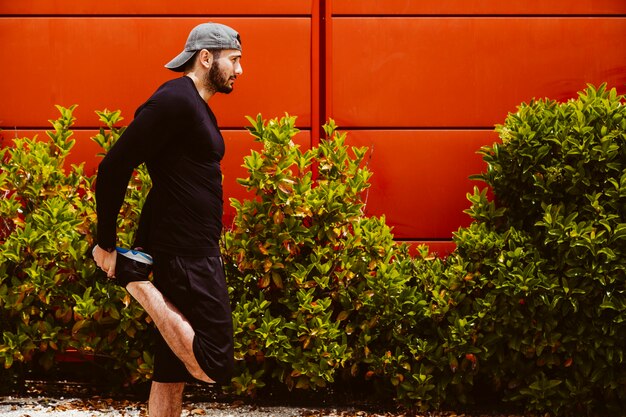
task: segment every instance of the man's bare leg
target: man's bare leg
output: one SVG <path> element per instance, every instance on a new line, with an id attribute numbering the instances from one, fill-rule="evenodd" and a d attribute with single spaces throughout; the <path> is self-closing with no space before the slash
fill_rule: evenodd
<path id="1" fill-rule="evenodd" d="M 185 383 L 168 383 L 152 382 L 148 406 L 149 417 L 180 417 L 182 412 L 182 395 Z"/>
<path id="2" fill-rule="evenodd" d="M 192 344 L 195 334 L 193 329 L 188 321 L 174 305 L 166 299 L 160 291 L 149 281 L 137 281 L 128 283 L 126 290 L 134 297 L 150 316 L 167 344 L 174 353 L 184 364 L 191 375 L 200 380 L 206 382 L 213 383 L 214 381 L 207 376 L 198 363 L 194 354 Z"/>

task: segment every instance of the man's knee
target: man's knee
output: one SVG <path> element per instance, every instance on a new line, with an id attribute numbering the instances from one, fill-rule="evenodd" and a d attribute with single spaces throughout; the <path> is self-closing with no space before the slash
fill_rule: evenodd
<path id="1" fill-rule="evenodd" d="M 204 382 L 212 384 L 216 382 L 208 376 L 199 365 L 192 368 L 188 368 L 189 373 L 196 379 Z"/>
<path id="2" fill-rule="evenodd" d="M 194 356 L 199 366 L 199 373 L 214 382 L 221 385 L 225 385 L 229 384 L 234 370 L 234 357 L 232 341 L 223 345 L 221 349 L 216 349 L 214 344 L 210 343 L 209 339 L 201 337 L 197 332 L 193 341 L 192 348 Z M 196 378 L 205 381 L 207 380 L 200 378 L 193 372 L 189 372 Z"/>

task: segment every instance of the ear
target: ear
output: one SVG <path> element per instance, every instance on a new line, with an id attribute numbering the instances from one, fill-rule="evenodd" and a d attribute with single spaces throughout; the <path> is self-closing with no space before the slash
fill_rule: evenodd
<path id="1" fill-rule="evenodd" d="M 199 61 L 201 66 L 207 69 L 211 67 L 213 60 L 213 54 L 207 50 L 206 49 L 202 49 L 199 53 Z"/>

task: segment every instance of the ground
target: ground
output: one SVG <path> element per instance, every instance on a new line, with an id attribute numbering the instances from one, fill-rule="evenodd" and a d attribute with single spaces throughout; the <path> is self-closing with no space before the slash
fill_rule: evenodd
<path id="1" fill-rule="evenodd" d="M 293 401 L 284 398 L 258 400 L 256 404 L 246 403 L 239 399 L 220 396 L 198 385 L 186 390 L 182 416 L 187 417 L 205 416 L 224 417 L 506 417 L 524 417 L 520 415 L 475 413 L 469 414 L 450 412 L 433 412 L 421 413 L 395 410 L 390 406 L 383 407 L 363 401 L 357 401 L 340 407 L 332 406 L 332 401 L 318 401 L 319 405 L 310 400 L 302 404 L 282 405 Z M 130 396 L 113 398 L 104 397 L 96 394 L 93 386 L 65 381 L 54 382 L 48 381 L 27 381 L 26 391 L 0 397 L 0 416 L 7 417 L 148 417 L 146 403 L 136 394 Z M 541 417 L 527 415 L 525 417 Z"/>
<path id="2" fill-rule="evenodd" d="M 116 400 L 96 397 L 89 399 L 72 398 L 68 399 L 54 399 L 46 397 L 14 397 L 8 396 L 0 399 L 0 415 L 4 417 L 138 417 L 147 416 L 146 403 L 126 400 Z M 334 409 L 330 408 L 275 407 L 258 407 L 237 402 L 227 404 L 223 403 L 211 403 L 205 402 L 191 403 L 185 402 L 182 417 L 210 416 L 219 417 L 393 417 L 471 417 L 466 414 L 457 414 L 453 412 L 416 414 L 397 412 L 371 412 L 359 410 L 352 408 Z"/>

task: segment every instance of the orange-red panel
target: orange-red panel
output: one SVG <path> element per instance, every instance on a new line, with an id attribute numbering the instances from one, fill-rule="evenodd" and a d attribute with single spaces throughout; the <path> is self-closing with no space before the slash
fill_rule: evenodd
<path id="1" fill-rule="evenodd" d="M 508 112 L 515 111 L 517 105 L 534 97 L 548 97 L 559 99 L 573 97 L 589 83 L 598 85 L 604 81 L 626 93 L 626 74 L 626 18 L 334 18 L 332 28 L 332 68 L 330 72 L 332 88 L 329 93 L 330 113 L 340 126 L 393 127 L 488 127 L 503 121 Z"/>
<path id="2" fill-rule="evenodd" d="M 53 15 L 57 14 L 96 15 L 100 14 L 113 15 L 187 15 L 191 14 L 208 15 L 233 15 L 237 14 L 248 15 L 281 15 L 310 14 L 313 0 L 181 0 L 176 1 L 166 0 L 78 0 L 21 0 L 17 1 L 0 1 L 0 14 Z"/>
<path id="3" fill-rule="evenodd" d="M 99 125 L 94 110 L 121 109 L 127 121 L 132 119 L 135 110 L 164 81 L 180 75 L 164 68 L 164 64 L 182 50 L 190 29 L 199 23 L 213 19 L 201 18 L 0 18 L 0 42 L 4 59 L 0 88 L 3 98 L 0 102 L 0 127 L 46 127 L 48 118 L 56 118 L 55 104 L 66 106 L 77 104 L 77 126 L 90 127 Z M 221 18 L 215 20 L 235 27 L 241 34 L 244 48 L 242 62 L 244 73 L 236 82 L 234 92 L 227 96 L 219 94 L 210 101 L 222 127 L 241 127 L 246 125 L 245 115 L 255 115 L 260 112 L 268 118 L 288 113 L 299 116 L 299 126 L 309 126 L 311 122 L 311 55 L 310 18 Z M 276 41 L 288 39 L 288 43 Z"/>
<path id="4" fill-rule="evenodd" d="M 548 1 L 536 0 L 420 0 L 332 0 L 332 8 L 333 14 L 347 14 L 351 15 L 358 14 L 391 14 L 395 15 L 410 14 L 468 14 L 472 15 L 483 14 L 497 14 L 508 15 L 523 14 L 527 15 L 564 14 L 572 15 L 577 14 L 626 14 L 626 2 L 622 0 L 552 0 Z"/>
<path id="5" fill-rule="evenodd" d="M 453 231 L 469 223 L 469 218 L 461 212 L 469 206 L 465 196 L 476 185 L 483 187 L 483 184 L 468 180 L 468 176 L 484 170 L 484 164 L 475 151 L 485 144 L 490 144 L 497 139 L 495 133 L 487 131 L 349 131 L 348 144 L 356 146 L 368 146 L 371 154 L 368 165 L 374 174 L 371 181 L 372 185 L 367 198 L 366 215 L 385 215 L 387 223 L 393 227 L 396 239 L 450 239 Z M 248 175 L 243 166 L 243 158 L 249 154 L 251 149 L 261 150 L 260 144 L 255 142 L 246 130 L 225 130 L 224 134 L 227 152 L 223 161 L 225 210 L 224 221 L 227 226 L 232 222 L 234 211 L 228 202 L 230 197 L 241 199 L 252 197 L 235 180 Z M 84 162 L 86 175 L 94 175 L 99 161 L 96 155 L 102 150 L 90 138 L 98 132 L 94 130 L 78 130 L 73 132 L 76 143 L 67 161 L 68 165 Z M 0 146 L 10 146 L 13 137 L 32 137 L 47 138 L 44 131 L 24 130 L 0 131 Z M 448 242 L 427 242 L 433 252 L 447 255 L 453 246 Z M 310 131 L 302 131 L 294 139 L 304 150 L 310 148 Z"/>
<path id="6" fill-rule="evenodd" d="M 395 131 L 373 130 L 348 131 L 348 144 L 356 146 L 367 146 L 370 152 L 369 167 L 373 174 L 367 199 L 366 214 L 378 216 L 385 215 L 387 224 L 393 227 L 394 237 L 404 240 L 450 239 L 454 231 L 469 224 L 470 218 L 462 212 L 470 206 L 465 196 L 474 186 L 487 187 L 484 183 L 470 180 L 468 176 L 483 172 L 486 168 L 482 158 L 476 153 L 481 146 L 491 144 L 498 139 L 494 131 L 464 130 L 455 131 L 437 130 L 399 130 Z"/>

